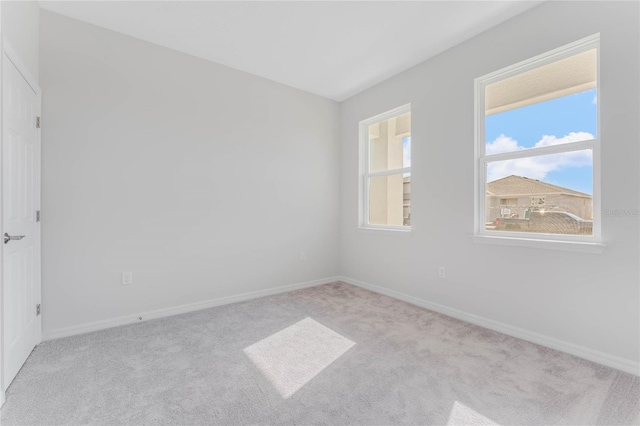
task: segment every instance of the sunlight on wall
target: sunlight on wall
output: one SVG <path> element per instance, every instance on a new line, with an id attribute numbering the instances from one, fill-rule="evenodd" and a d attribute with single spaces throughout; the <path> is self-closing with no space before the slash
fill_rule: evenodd
<path id="1" fill-rule="evenodd" d="M 245 353 L 270 382 L 274 385 L 283 398 L 288 398 L 310 381 L 351 348 L 355 343 L 310 318 L 306 318 L 244 349 Z"/>
<path id="2" fill-rule="evenodd" d="M 498 426 L 498 424 L 461 403 L 455 400 L 447 424 L 448 426 L 461 425 L 483 425 Z"/>

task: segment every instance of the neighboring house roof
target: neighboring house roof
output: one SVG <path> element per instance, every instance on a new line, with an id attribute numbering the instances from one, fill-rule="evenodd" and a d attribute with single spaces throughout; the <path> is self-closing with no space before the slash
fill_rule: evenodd
<path id="1" fill-rule="evenodd" d="M 502 196 L 507 195 L 520 195 L 563 194 L 591 198 L 591 195 L 577 191 L 532 179 L 514 175 L 512 175 L 487 183 L 487 193 L 490 195 Z"/>

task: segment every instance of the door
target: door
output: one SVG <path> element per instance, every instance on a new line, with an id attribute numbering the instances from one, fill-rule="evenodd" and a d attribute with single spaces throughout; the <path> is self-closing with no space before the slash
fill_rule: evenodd
<path id="1" fill-rule="evenodd" d="M 41 337 L 40 305 L 40 252 L 39 189 L 40 146 L 39 141 L 39 98 L 38 89 L 31 86 L 15 64 L 17 60 L 11 58 L 5 49 L 2 64 L 2 206 L 2 243 L 3 327 L 3 366 L 4 370 L 3 385 L 6 390 Z"/>

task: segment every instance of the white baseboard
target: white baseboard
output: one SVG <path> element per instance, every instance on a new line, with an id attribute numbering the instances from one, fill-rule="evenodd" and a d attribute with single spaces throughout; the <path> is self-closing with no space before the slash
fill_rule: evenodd
<path id="1" fill-rule="evenodd" d="M 326 278 L 293 284 L 267 289 L 250 292 L 219 298 L 149 311 L 98 321 L 58 329 L 47 332 L 43 334 L 43 341 L 87 333 L 153 319 L 161 318 L 170 316 L 214 307 L 248 300 L 315 286 L 326 284 L 339 281 L 339 277 L 328 277 Z"/>
<path id="2" fill-rule="evenodd" d="M 397 299 L 498 332 L 538 344 L 610 367 L 635 375 L 640 376 L 640 363 L 613 355 L 578 345 L 483 317 L 382 287 L 347 277 L 343 276 L 336 276 L 326 278 L 267 289 L 166 308 L 63 328 L 44 333 L 43 341 L 86 333 L 153 319 L 160 318 L 238 302 L 339 281 L 356 286 Z"/>
<path id="3" fill-rule="evenodd" d="M 635 375 L 640 377 L 640 363 L 636 361 L 619 357 L 534 332 L 486 318 L 412 296 L 403 293 L 360 281 L 347 277 L 341 276 L 338 280 L 345 283 L 353 285 L 394 298 L 452 317 L 517 338 L 531 342 L 566 353 L 616 369 Z"/>

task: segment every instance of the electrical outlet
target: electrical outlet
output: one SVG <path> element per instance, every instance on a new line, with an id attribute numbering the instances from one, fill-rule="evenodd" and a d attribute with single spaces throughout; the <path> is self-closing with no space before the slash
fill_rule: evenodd
<path id="1" fill-rule="evenodd" d="M 306 262 L 307 260 L 307 255 L 305 251 L 301 251 L 299 255 L 299 258 L 300 262 Z"/>
<path id="2" fill-rule="evenodd" d="M 132 272 L 122 272 L 121 280 L 121 284 L 124 285 L 128 285 L 132 284 L 133 277 L 132 276 Z"/>
<path id="3" fill-rule="evenodd" d="M 446 279 L 446 271 L 444 266 L 439 266 L 438 269 L 438 277 L 441 279 Z"/>

